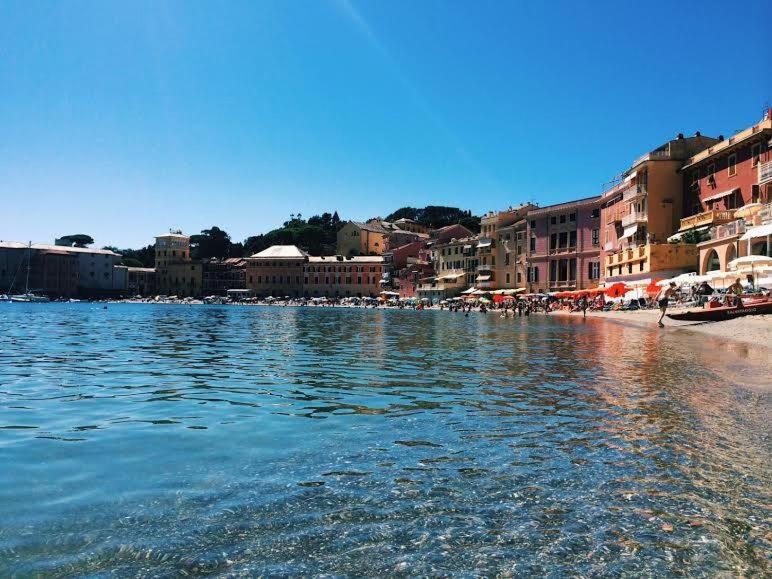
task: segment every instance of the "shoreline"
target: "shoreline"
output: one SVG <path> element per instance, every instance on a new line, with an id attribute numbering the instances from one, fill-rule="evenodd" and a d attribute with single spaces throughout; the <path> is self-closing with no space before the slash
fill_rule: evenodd
<path id="1" fill-rule="evenodd" d="M 665 327 L 660 329 L 656 326 L 661 312 L 657 309 L 652 310 L 620 311 L 607 312 L 587 311 L 587 317 L 604 319 L 624 325 L 642 328 L 657 329 L 664 331 L 683 331 L 701 334 L 742 344 L 763 348 L 768 350 L 772 349 L 772 317 L 767 315 L 749 316 L 717 322 L 697 322 L 674 320 L 667 317 L 663 320 Z M 558 310 L 547 314 L 565 317 L 582 318 L 582 312 L 570 312 Z M 668 311 L 680 311 L 674 308 Z"/>
<path id="2" fill-rule="evenodd" d="M 619 311 L 587 311 L 587 318 L 604 319 L 617 324 L 645 329 L 655 329 L 663 331 L 683 331 L 700 334 L 748 346 L 772 350 L 772 316 L 764 315 L 743 317 L 719 322 L 697 322 L 674 320 L 666 317 L 663 321 L 665 327 L 661 329 L 656 326 L 660 313 L 658 309 L 649 310 Z M 129 300 L 85 301 L 60 303 L 86 303 L 108 305 L 125 304 L 174 305 L 220 305 L 250 307 L 260 306 L 267 307 L 288 307 L 352 309 L 372 309 L 410 311 L 415 309 L 381 305 L 375 307 L 356 305 L 321 305 L 285 303 L 252 303 L 206 304 L 196 301 L 190 303 Z M 537 311 L 530 315 L 546 316 L 558 316 L 568 318 L 582 318 L 582 313 L 556 310 L 546 314 Z M 424 311 L 447 311 L 434 306 L 429 306 Z M 500 310 L 487 310 L 487 314 L 500 315 Z M 669 311 L 680 311 L 680 308 L 670 308 Z"/>

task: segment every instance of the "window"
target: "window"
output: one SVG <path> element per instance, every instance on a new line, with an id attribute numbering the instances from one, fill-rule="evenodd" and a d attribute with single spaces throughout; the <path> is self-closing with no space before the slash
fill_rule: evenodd
<path id="1" fill-rule="evenodd" d="M 712 163 L 707 166 L 707 175 L 712 178 L 715 172 L 715 165 L 716 164 Z"/>
<path id="2" fill-rule="evenodd" d="M 506 266 L 510 265 L 510 253 L 506 253 L 505 256 L 505 264 Z"/>
<path id="3" fill-rule="evenodd" d="M 536 222 L 535 220 L 531 220 L 530 222 L 530 226 L 531 228 L 535 228 L 536 226 Z"/>
<path id="4" fill-rule="evenodd" d="M 559 248 L 563 248 L 567 247 L 568 241 L 568 232 L 561 232 L 559 235 Z"/>
<path id="5" fill-rule="evenodd" d="M 576 214 L 575 212 L 569 214 L 569 221 L 574 222 L 576 221 Z"/>
<path id="6" fill-rule="evenodd" d="M 550 219 L 550 223 L 553 225 L 555 225 L 557 222 L 557 218 L 556 216 L 552 216 Z"/>
<path id="7" fill-rule="evenodd" d="M 599 229 L 595 228 L 591 232 L 592 245 L 596 246 L 599 245 Z"/>
<path id="8" fill-rule="evenodd" d="M 761 144 L 757 143 L 751 147 L 751 151 L 752 167 L 756 167 L 760 161 L 761 148 Z"/>
<path id="9" fill-rule="evenodd" d="M 600 216 L 600 208 L 596 208 L 592 210 L 591 214 L 591 218 L 599 218 Z"/>
<path id="10" fill-rule="evenodd" d="M 560 219 L 559 222 L 562 224 L 566 223 L 566 216 L 567 215 L 564 214 L 560 215 Z"/>
<path id="11" fill-rule="evenodd" d="M 530 242 L 530 251 L 532 251 L 532 252 L 536 250 L 536 237 L 531 237 Z"/>
<path id="12" fill-rule="evenodd" d="M 569 275 L 568 279 L 571 280 L 575 280 L 576 278 L 577 266 L 577 260 L 575 259 L 570 259 L 572 260 L 568 260 L 569 270 Z"/>
<path id="13" fill-rule="evenodd" d="M 736 161 L 737 157 L 736 154 L 733 154 L 728 157 L 728 176 L 732 176 L 736 175 Z"/>
<path id="14" fill-rule="evenodd" d="M 576 247 L 577 241 L 577 234 L 576 230 L 573 230 L 569 232 L 569 247 Z"/>
<path id="15" fill-rule="evenodd" d="M 521 282 L 521 272 L 517 272 L 516 275 L 516 279 L 518 284 L 522 283 Z"/>
<path id="16" fill-rule="evenodd" d="M 506 283 L 509 284 L 510 282 L 510 273 L 507 272 L 506 275 Z"/>
<path id="17" fill-rule="evenodd" d="M 558 235 L 555 233 L 550 235 L 550 249 L 557 249 L 557 239 Z"/>
<path id="18" fill-rule="evenodd" d="M 588 279 L 592 280 L 600 278 L 600 262 L 588 262 Z"/>

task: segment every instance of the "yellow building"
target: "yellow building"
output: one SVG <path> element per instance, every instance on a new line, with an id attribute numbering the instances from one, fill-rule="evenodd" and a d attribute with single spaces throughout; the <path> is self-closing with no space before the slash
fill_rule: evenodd
<path id="1" fill-rule="evenodd" d="M 202 263 L 191 261 L 190 254 L 190 238 L 179 231 L 173 231 L 169 233 L 156 236 L 155 249 L 155 265 L 157 290 L 160 295 L 175 295 L 179 297 L 201 297 L 202 285 Z"/>
<path id="2" fill-rule="evenodd" d="M 696 271 L 698 258 L 696 245 L 668 243 L 668 239 L 678 231 L 683 213 L 683 176 L 680 169 L 691 156 L 717 142 L 717 139 L 701 136 L 698 132 L 693 138 L 680 135 L 637 159 L 625 173 L 613 182 L 602 194 L 603 207 L 601 211 L 603 276 L 605 283 L 642 281 L 656 277 L 671 277 L 685 271 Z"/>
<path id="3" fill-rule="evenodd" d="M 381 225 L 376 223 L 363 223 L 350 221 L 343 226 L 337 233 L 337 239 L 336 250 L 338 254 L 348 257 L 354 256 L 381 255 L 384 250 L 389 231 Z"/>

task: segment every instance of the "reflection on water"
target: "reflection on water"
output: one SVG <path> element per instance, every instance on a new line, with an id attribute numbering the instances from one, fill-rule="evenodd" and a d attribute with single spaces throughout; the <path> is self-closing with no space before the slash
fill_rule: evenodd
<path id="1" fill-rule="evenodd" d="M 260 574 L 393 574 L 554 575 L 768 573 L 770 541 L 769 393 L 727 380 L 725 369 L 741 356 L 690 334 L 623 327 L 599 319 L 465 317 L 443 312 L 121 305 L 12 305 L 0 306 L 0 536 L 0 574 Z"/>

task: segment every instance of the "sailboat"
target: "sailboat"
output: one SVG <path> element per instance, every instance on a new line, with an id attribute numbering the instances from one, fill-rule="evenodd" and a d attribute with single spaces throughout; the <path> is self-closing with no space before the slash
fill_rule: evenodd
<path id="1" fill-rule="evenodd" d="M 31 241 L 28 248 L 28 260 L 25 287 L 25 294 L 13 295 L 9 298 L 11 302 L 24 302 L 28 303 L 35 302 L 49 302 L 50 300 L 47 296 L 37 295 L 29 291 L 29 279 L 31 267 Z"/>

